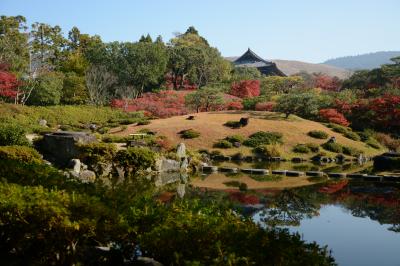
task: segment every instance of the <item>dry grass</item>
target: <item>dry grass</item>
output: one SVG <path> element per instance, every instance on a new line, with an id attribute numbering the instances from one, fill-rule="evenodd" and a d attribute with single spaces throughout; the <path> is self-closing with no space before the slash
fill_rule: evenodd
<path id="1" fill-rule="evenodd" d="M 300 143 L 313 143 L 320 144 L 326 141 L 312 138 L 306 134 L 312 130 L 322 130 L 326 132 L 331 136 L 335 136 L 339 144 L 359 149 L 368 155 L 380 154 L 383 150 L 377 150 L 367 146 L 365 143 L 351 140 L 344 137 L 340 134 L 333 131 L 320 123 L 299 118 L 295 116 L 290 116 L 288 120 L 284 119 L 282 115 L 276 113 L 264 112 L 233 111 L 231 112 L 212 112 L 195 114 L 195 120 L 186 120 L 187 116 L 179 116 L 163 119 L 152 120 L 149 125 L 137 126 L 129 125 L 127 130 L 114 134 L 121 135 L 125 135 L 136 132 L 144 128 L 157 132 L 158 135 L 162 135 L 167 137 L 171 143 L 176 144 L 183 142 L 191 149 L 198 149 L 219 150 L 213 148 L 214 142 L 225 137 L 238 134 L 246 137 L 258 131 L 273 131 L 282 133 L 284 143 L 281 148 L 284 156 L 289 158 L 295 156 L 299 157 L 311 155 L 292 154 L 292 147 Z M 232 129 L 222 125 L 230 120 L 238 120 L 243 117 L 250 117 L 250 121 L 247 126 L 239 129 Z M 199 138 L 183 140 L 177 132 L 187 129 L 193 129 L 201 133 Z M 251 148 L 243 147 L 229 149 L 220 151 L 225 154 L 233 154 L 239 152 L 246 154 L 251 154 Z"/>
<path id="2" fill-rule="evenodd" d="M 228 189 L 232 189 L 232 187 L 227 187 L 224 183 L 229 181 L 236 180 L 247 184 L 248 189 L 262 189 L 266 188 L 271 189 L 277 189 L 290 188 L 303 186 L 315 184 L 307 180 L 307 177 L 282 177 L 282 179 L 278 181 L 257 181 L 245 175 L 238 178 L 232 178 L 225 175 L 221 173 L 216 173 L 210 175 L 203 179 L 199 178 L 195 178 L 191 179 L 191 184 L 196 187 L 208 188 L 222 190 Z"/>

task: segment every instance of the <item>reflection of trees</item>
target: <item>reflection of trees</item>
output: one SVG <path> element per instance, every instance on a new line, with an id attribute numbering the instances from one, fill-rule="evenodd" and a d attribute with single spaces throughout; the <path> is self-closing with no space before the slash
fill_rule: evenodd
<path id="1" fill-rule="evenodd" d="M 361 217 L 363 218 L 368 217 L 373 220 L 377 221 L 381 224 L 386 224 L 391 225 L 388 229 L 395 232 L 400 232 L 400 195 L 362 194 L 350 194 L 345 197 L 342 197 L 341 204 L 345 207 L 350 210 L 352 215 L 357 217 Z"/>
<path id="2" fill-rule="evenodd" d="M 268 225 L 273 226 L 280 226 L 299 225 L 301 220 L 305 218 L 310 218 L 319 214 L 318 211 L 321 205 L 315 202 L 316 197 L 307 197 L 298 191 L 294 190 L 285 190 L 277 196 L 271 203 L 270 208 L 264 210 L 261 214 L 261 220 Z"/>

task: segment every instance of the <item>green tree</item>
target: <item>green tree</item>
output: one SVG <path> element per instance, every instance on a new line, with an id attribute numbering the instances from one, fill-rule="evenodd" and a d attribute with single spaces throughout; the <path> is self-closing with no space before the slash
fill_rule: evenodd
<path id="1" fill-rule="evenodd" d="M 4 16 L 4 15 L 0 17 L 0 63 L 5 63 L 9 65 L 11 71 L 15 73 L 20 77 L 25 74 L 29 71 L 29 56 L 28 35 L 26 32 L 27 29 L 25 17 L 21 16 Z"/>
<path id="2" fill-rule="evenodd" d="M 252 80 L 261 79 L 262 75 L 260 71 L 257 68 L 253 67 L 235 67 L 233 70 L 232 76 L 232 80 L 235 81 L 248 80 Z"/>
<path id="3" fill-rule="evenodd" d="M 61 103 L 66 104 L 83 104 L 87 102 L 88 100 L 88 94 L 85 82 L 85 78 L 86 77 L 77 75 L 75 72 L 69 72 L 65 74 L 65 77 L 63 83 L 62 95 L 61 99 Z"/>
<path id="4" fill-rule="evenodd" d="M 30 97 L 27 103 L 31 105 L 47 106 L 48 105 L 59 105 L 62 94 L 63 86 L 63 79 L 64 77 L 62 73 L 58 72 L 43 72 L 37 79 L 38 84 L 32 92 Z"/>
<path id="5" fill-rule="evenodd" d="M 209 87 L 205 87 L 200 89 L 199 89 L 194 92 L 187 95 L 186 94 L 185 100 L 185 104 L 190 108 L 195 109 L 197 113 L 198 112 L 202 109 L 203 109 L 207 112 L 211 110 L 211 109 L 221 105 L 224 103 L 223 94 L 218 89 Z"/>
<path id="6" fill-rule="evenodd" d="M 279 112 L 285 113 L 287 119 L 291 113 L 292 114 L 298 115 L 304 118 L 310 118 L 314 117 L 318 114 L 319 106 L 319 96 L 313 93 L 308 92 L 306 93 L 294 93 L 282 95 L 277 101 L 277 103 L 274 109 Z"/>
<path id="7" fill-rule="evenodd" d="M 269 76 L 261 79 L 261 93 L 262 95 L 271 94 L 275 94 L 288 93 L 293 90 L 300 89 L 298 88 L 303 88 L 304 84 L 302 77 L 296 76 L 285 77 L 275 76 Z"/>
<path id="8" fill-rule="evenodd" d="M 53 26 L 43 23 L 37 23 L 32 24 L 31 36 L 32 40 L 31 43 L 33 55 L 35 59 L 37 58 L 40 62 L 40 68 L 45 69 L 57 69 L 60 65 L 65 56 L 65 48 L 67 44 L 67 40 L 63 36 L 61 28 L 58 26 Z"/>

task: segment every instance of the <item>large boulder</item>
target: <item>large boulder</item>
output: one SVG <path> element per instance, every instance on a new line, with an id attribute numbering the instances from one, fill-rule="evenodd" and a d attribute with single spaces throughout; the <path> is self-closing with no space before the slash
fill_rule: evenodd
<path id="1" fill-rule="evenodd" d="M 45 158 L 55 164 L 62 167 L 66 167 L 71 160 L 71 159 L 79 157 L 80 153 L 78 145 L 83 144 L 87 144 L 98 141 L 92 134 L 84 132 L 77 132 L 59 131 L 61 132 L 56 132 L 45 134 L 42 140 L 38 144 L 38 149 L 43 153 Z"/>
<path id="2" fill-rule="evenodd" d="M 161 159 L 157 160 L 155 165 L 156 171 L 161 172 L 179 172 L 181 168 L 181 163 L 175 160 L 162 158 Z"/>
<path id="3" fill-rule="evenodd" d="M 182 159 L 187 157 L 186 152 L 186 147 L 184 143 L 180 143 L 179 145 L 178 143 L 177 150 L 176 154 L 179 159 Z"/>
<path id="4" fill-rule="evenodd" d="M 400 153 L 392 152 L 388 152 L 381 155 L 377 156 L 373 159 L 374 163 L 374 168 L 380 170 L 400 170 Z"/>

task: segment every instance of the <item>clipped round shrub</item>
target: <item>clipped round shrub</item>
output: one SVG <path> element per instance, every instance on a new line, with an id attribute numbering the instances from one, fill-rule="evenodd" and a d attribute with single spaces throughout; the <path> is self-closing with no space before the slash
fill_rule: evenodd
<path id="1" fill-rule="evenodd" d="M 381 147 L 378 142 L 374 139 L 369 139 L 371 140 L 366 141 L 366 144 L 371 147 L 375 149 L 380 149 Z"/>
<path id="2" fill-rule="evenodd" d="M 242 182 L 243 183 L 240 183 L 239 187 L 238 187 L 240 191 L 247 191 L 248 189 L 248 185 L 247 184 Z"/>
<path id="3" fill-rule="evenodd" d="M 196 138 L 200 136 L 200 132 L 190 129 L 189 130 L 185 130 L 181 132 L 180 133 L 182 138 L 187 139 L 191 139 Z"/>
<path id="4" fill-rule="evenodd" d="M 361 152 L 363 151 L 358 150 L 358 149 L 346 146 L 343 146 L 342 149 L 343 150 L 343 154 L 351 156 L 358 156 L 363 153 Z"/>
<path id="5" fill-rule="evenodd" d="M 345 137 L 355 141 L 359 141 L 361 140 L 360 136 L 356 133 L 351 131 L 349 131 L 345 133 L 344 134 Z"/>
<path id="6" fill-rule="evenodd" d="M 17 161 L 23 163 L 35 163 L 39 164 L 43 162 L 41 155 L 34 149 L 30 147 L 24 146 L 2 146 L 4 147 L 0 147 L 0 161 L 9 161 L 7 160 Z"/>
<path id="7" fill-rule="evenodd" d="M 308 136 L 318 139 L 327 139 L 329 135 L 325 132 L 320 130 L 313 130 L 308 132 Z"/>
<path id="8" fill-rule="evenodd" d="M 145 147 L 130 147 L 129 149 L 123 150 L 118 151 L 115 157 L 114 161 L 126 171 L 129 173 L 134 173 L 140 170 L 144 170 L 155 165 L 156 153 L 149 149 Z"/>
<path id="9" fill-rule="evenodd" d="M 310 153 L 311 151 L 307 145 L 303 144 L 297 144 L 295 147 L 294 145 L 293 152 L 298 153 L 302 153 L 307 154 L 305 153 Z"/>
<path id="10" fill-rule="evenodd" d="M 268 158 L 275 157 L 280 157 L 281 155 L 279 148 L 274 145 L 261 145 L 259 146 L 258 146 L 253 149 L 253 153 L 264 156 Z"/>
<path id="11" fill-rule="evenodd" d="M 232 143 L 232 144 L 236 142 L 240 143 L 244 143 L 242 142 L 246 139 L 243 136 L 239 135 L 231 135 L 233 136 L 228 136 L 224 139 L 226 140 Z"/>
<path id="12" fill-rule="evenodd" d="M 228 121 L 223 125 L 231 128 L 239 128 L 243 125 L 239 122 L 241 121 Z"/>
<path id="13" fill-rule="evenodd" d="M 331 123 L 327 125 L 331 128 L 332 128 L 333 131 L 339 133 L 344 134 L 348 132 L 349 131 L 348 128 L 345 127 L 337 124 Z"/>
<path id="14" fill-rule="evenodd" d="M 222 149 L 232 148 L 233 146 L 234 145 L 230 142 L 226 140 L 219 140 L 218 142 L 214 143 L 213 147 L 216 148 L 224 148 Z"/>
<path id="15" fill-rule="evenodd" d="M 319 152 L 319 145 L 318 145 L 314 143 L 307 143 L 306 146 L 311 150 L 309 151 L 316 153 L 314 152 Z"/>
<path id="16" fill-rule="evenodd" d="M 341 145 L 337 143 L 327 142 L 321 145 L 325 150 L 337 153 L 342 153 L 343 149 Z"/>
<path id="17" fill-rule="evenodd" d="M 251 147 L 255 147 L 263 145 L 278 144 L 282 143 L 282 134 L 277 132 L 269 132 L 259 131 L 249 136 L 249 138 L 242 143 L 245 145 Z"/>
<path id="18" fill-rule="evenodd" d="M 0 124 L 0 146 L 22 145 L 29 145 L 29 143 L 25 135 L 26 133 L 24 128 L 18 125 L 14 124 Z"/>

